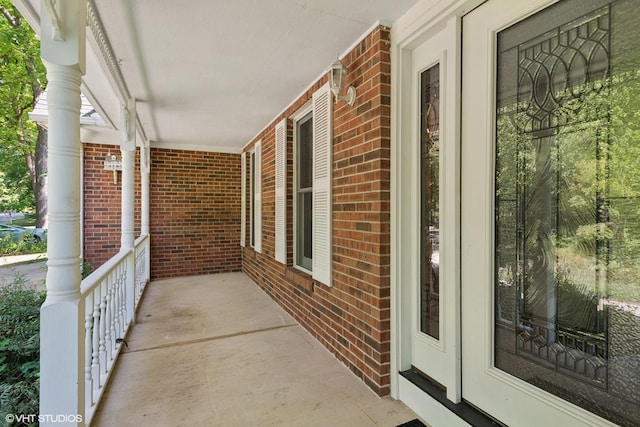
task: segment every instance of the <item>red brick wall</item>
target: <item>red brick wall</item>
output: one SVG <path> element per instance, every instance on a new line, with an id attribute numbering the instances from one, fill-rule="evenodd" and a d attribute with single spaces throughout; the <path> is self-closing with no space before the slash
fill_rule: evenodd
<path id="1" fill-rule="evenodd" d="M 351 51 L 342 61 L 348 68 L 347 85 L 352 84 L 357 88 L 356 102 L 352 107 L 342 101 L 334 105 L 333 174 L 333 241 L 332 288 L 314 282 L 310 276 L 292 267 L 292 190 L 293 158 L 291 122 L 288 131 L 288 263 L 287 267 L 274 260 L 275 243 L 274 238 L 275 187 L 274 180 L 275 145 L 274 127 L 284 117 L 289 117 L 310 99 L 313 92 L 326 83 L 326 76 L 319 81 L 254 140 L 262 139 L 262 210 L 263 251 L 257 254 L 247 243 L 243 256 L 243 270 L 371 388 L 380 395 L 388 395 L 390 384 L 390 99 L 390 72 L 389 29 L 379 26 Z"/>
<path id="2" fill-rule="evenodd" d="M 152 279 L 236 271 L 241 270 L 241 253 L 239 243 L 240 230 L 241 180 L 240 154 L 213 153 L 163 149 L 151 149 L 150 206 L 151 252 L 152 259 L 151 272 Z"/>
<path id="3" fill-rule="evenodd" d="M 240 155 L 159 149 L 151 149 L 152 163 L 150 181 L 150 220 L 152 264 L 151 269 L 152 278 L 173 277 L 241 270 L 241 254 L 239 245 L 240 225 Z M 118 183 L 114 184 L 112 171 L 104 171 L 104 161 L 109 153 L 120 155 L 119 147 L 84 143 L 84 259 L 96 268 L 119 252 L 121 237 L 121 173 L 118 171 Z M 135 164 L 135 236 L 140 235 L 140 185 L 139 152 Z"/>
<path id="4" fill-rule="evenodd" d="M 114 184 L 113 171 L 104 170 L 104 161 L 110 153 L 120 157 L 120 148 L 115 146 L 85 143 L 83 147 L 83 190 L 84 194 L 83 207 L 84 240 L 83 245 L 84 260 L 96 268 L 118 253 L 121 245 L 121 190 L 122 176 L 121 172 L 117 172 L 117 183 Z M 139 156 L 136 152 L 135 169 L 135 236 L 140 235 L 140 189 Z"/>

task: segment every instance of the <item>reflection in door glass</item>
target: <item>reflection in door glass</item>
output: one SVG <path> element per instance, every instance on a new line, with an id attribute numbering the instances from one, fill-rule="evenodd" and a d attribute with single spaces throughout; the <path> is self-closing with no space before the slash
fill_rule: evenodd
<path id="1" fill-rule="evenodd" d="M 568 0 L 562 2 L 507 29 L 498 34 L 498 66 L 496 147 L 495 366 L 547 391 L 621 425 L 640 425 L 640 68 L 639 12 L 635 1 Z"/>
<path id="2" fill-rule="evenodd" d="M 421 228 L 422 232 L 421 241 L 421 331 L 437 339 L 439 338 L 439 193 L 439 110 L 440 93 L 439 65 L 435 65 L 421 73 Z"/>

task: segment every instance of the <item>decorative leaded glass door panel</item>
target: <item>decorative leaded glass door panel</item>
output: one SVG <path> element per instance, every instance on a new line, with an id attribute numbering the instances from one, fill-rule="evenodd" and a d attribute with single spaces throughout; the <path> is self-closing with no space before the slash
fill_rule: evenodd
<path id="1" fill-rule="evenodd" d="M 558 2 L 493 0 L 468 15 L 464 20 L 463 123 L 462 192 L 463 396 L 508 424 L 602 425 L 608 422 L 629 426 L 640 425 L 640 156 L 640 13 L 634 0 L 567 0 Z"/>

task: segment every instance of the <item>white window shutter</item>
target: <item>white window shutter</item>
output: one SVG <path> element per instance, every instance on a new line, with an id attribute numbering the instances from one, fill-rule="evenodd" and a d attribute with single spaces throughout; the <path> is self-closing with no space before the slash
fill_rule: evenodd
<path id="1" fill-rule="evenodd" d="M 262 220 L 261 191 L 261 167 L 262 163 L 261 158 L 261 141 L 258 141 L 255 145 L 255 163 L 254 167 L 255 177 L 254 207 L 255 213 L 255 222 L 254 226 L 255 240 L 254 247 L 255 251 L 261 253 L 262 251 L 262 230 L 261 226 Z"/>
<path id="2" fill-rule="evenodd" d="M 240 246 L 245 248 L 246 232 L 246 178 L 246 152 L 241 153 L 241 219 L 240 242 Z"/>
<path id="3" fill-rule="evenodd" d="M 275 259 L 281 263 L 286 264 L 286 258 L 287 250 L 286 213 L 287 209 L 286 202 L 286 176 L 287 154 L 287 123 L 285 118 L 275 126 L 275 132 L 275 226 Z"/>
<path id="4" fill-rule="evenodd" d="M 313 255 L 312 274 L 313 278 L 324 284 L 331 286 L 332 247 L 332 164 L 332 99 L 329 84 L 326 84 L 312 95 L 313 113 L 313 207 L 312 240 Z"/>

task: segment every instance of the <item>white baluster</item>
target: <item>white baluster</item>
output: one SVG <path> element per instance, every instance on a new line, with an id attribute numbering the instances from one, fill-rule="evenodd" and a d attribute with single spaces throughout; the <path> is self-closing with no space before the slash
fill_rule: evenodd
<path id="1" fill-rule="evenodd" d="M 134 306 L 137 306 L 137 304 L 139 293 L 140 286 L 139 283 L 139 276 L 140 278 L 139 271 L 139 252 L 136 250 L 134 253 L 134 264 L 135 268 L 134 277 Z"/>
<path id="2" fill-rule="evenodd" d="M 129 325 L 132 318 L 133 313 L 129 313 L 129 310 L 127 310 L 127 272 L 128 274 L 127 267 L 128 264 L 125 259 L 122 269 L 122 304 L 123 326 L 123 336 L 124 338 L 124 333 Z"/>
<path id="3" fill-rule="evenodd" d="M 93 291 L 93 300 L 95 301 L 93 315 L 92 342 L 92 375 L 95 380 L 98 387 L 102 385 L 100 375 L 100 368 L 98 356 L 99 346 L 99 334 L 100 312 L 100 302 L 99 298 L 96 298 L 96 294 L 98 291 L 97 289 Z"/>
<path id="4" fill-rule="evenodd" d="M 145 256 L 145 250 L 143 246 L 139 252 L 136 258 L 136 307 L 140 299 L 143 291 L 144 281 L 143 276 L 144 278 Z"/>
<path id="5" fill-rule="evenodd" d="M 124 266 L 122 265 L 117 269 L 119 270 L 118 279 L 119 287 L 118 285 L 119 297 L 119 315 L 120 329 L 120 337 L 124 339 L 124 332 L 126 327 L 125 298 L 126 293 L 124 288 L 125 284 L 123 277 Z"/>
<path id="6" fill-rule="evenodd" d="M 106 357 L 107 361 L 111 361 L 112 349 L 112 345 L 111 322 L 111 311 L 112 299 L 108 281 L 108 278 L 104 278 L 104 282 L 106 285 L 106 290 L 105 305 L 106 303 L 105 312 L 105 345 Z"/>
<path id="7" fill-rule="evenodd" d="M 104 280 L 99 284 L 100 292 L 100 305 L 99 342 L 99 361 L 101 368 L 100 372 L 105 375 L 107 367 L 106 349 L 108 332 L 106 320 L 107 296 L 108 288 Z"/>
<path id="8" fill-rule="evenodd" d="M 91 310 L 91 299 L 88 295 L 85 304 L 86 309 L 85 322 L 85 370 L 84 368 L 85 376 L 85 397 L 86 401 L 89 405 L 93 405 L 92 394 L 92 371 L 91 367 L 92 357 L 92 338 L 91 333 L 93 322 L 93 318 Z"/>
<path id="9" fill-rule="evenodd" d="M 117 338 L 115 334 L 115 307 L 114 309 L 116 303 L 115 299 L 115 295 L 114 284 L 110 274 L 107 279 L 108 281 L 108 306 L 107 311 L 108 321 L 107 323 L 109 332 L 109 336 L 108 343 L 109 341 L 108 352 L 109 352 L 108 357 L 109 361 L 113 360 L 114 356 L 115 344 L 115 339 Z"/>
<path id="10" fill-rule="evenodd" d="M 120 285 L 119 280 L 117 274 L 117 267 L 110 275 L 112 282 L 113 289 L 114 295 L 114 334 L 113 338 L 114 340 L 114 348 L 117 348 L 119 346 L 115 342 L 116 339 L 121 337 L 120 316 L 121 299 L 120 296 Z"/>

